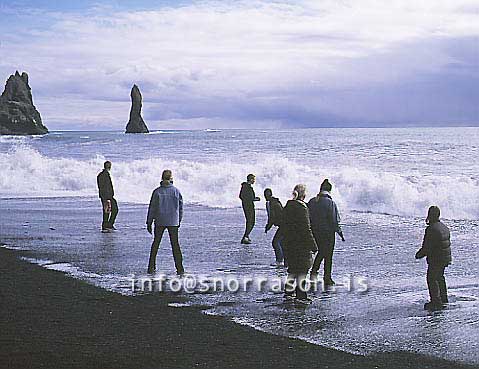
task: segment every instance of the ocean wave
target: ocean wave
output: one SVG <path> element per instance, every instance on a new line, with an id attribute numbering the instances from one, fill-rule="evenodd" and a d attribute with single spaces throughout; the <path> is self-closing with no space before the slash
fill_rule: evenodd
<path id="1" fill-rule="evenodd" d="M 64 273 L 78 279 L 83 280 L 91 284 L 110 291 L 125 295 L 132 295 L 131 289 L 128 276 L 124 276 L 112 274 L 101 274 L 85 271 L 81 268 L 70 263 L 62 262 L 57 262 L 47 259 L 39 259 L 31 257 L 20 257 L 20 259 L 29 263 L 41 266 L 46 269 Z"/>
<path id="2" fill-rule="evenodd" d="M 424 176 L 420 177 L 349 167 L 331 168 L 301 164 L 277 155 L 258 155 L 253 161 L 246 163 L 237 162 L 233 154 L 230 159 L 224 158 L 215 162 L 204 162 L 192 160 L 172 160 L 156 158 L 118 162 L 113 163 L 112 175 L 117 199 L 122 202 L 148 203 L 152 190 L 158 186 L 163 169 L 168 168 L 174 171 L 176 185 L 181 189 L 186 203 L 221 208 L 240 207 L 238 196 L 240 184 L 250 171 L 257 175 L 256 192 L 262 197 L 263 188 L 270 187 L 283 202 L 290 198 L 292 187 L 297 183 L 305 183 L 308 187 L 309 196 L 314 196 L 324 178 L 329 178 L 334 185 L 333 194 L 342 212 L 357 211 L 406 216 L 424 216 L 428 206 L 435 204 L 441 207 L 445 218 L 452 219 L 477 219 L 479 215 L 479 180 L 465 176 Z M 105 159 L 100 155 L 87 160 L 79 160 L 67 158 L 50 158 L 25 145 L 19 145 L 7 153 L 0 153 L 0 195 L 12 197 L 79 196 L 97 196 L 96 177 Z M 257 206 L 264 207 L 264 201 Z"/>
<path id="3" fill-rule="evenodd" d="M 165 134 L 174 134 L 179 132 L 171 131 L 150 131 L 150 132 L 146 134 L 150 135 Z"/>
<path id="4" fill-rule="evenodd" d="M 11 135 L 1 135 L 0 138 L 0 143 L 3 143 L 16 144 L 25 142 L 29 137 L 30 136 Z"/>

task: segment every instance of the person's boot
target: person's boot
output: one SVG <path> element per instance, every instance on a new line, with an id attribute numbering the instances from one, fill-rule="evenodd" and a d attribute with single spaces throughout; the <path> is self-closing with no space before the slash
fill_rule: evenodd
<path id="1" fill-rule="evenodd" d="M 313 300 L 307 297 L 300 297 L 302 298 L 297 298 L 293 301 L 296 303 L 303 305 L 309 305 L 311 304 Z"/>
<path id="2" fill-rule="evenodd" d="M 333 281 L 331 277 L 325 277 L 323 278 L 324 284 L 324 286 L 334 286 L 335 284 L 334 279 Z"/>
<path id="3" fill-rule="evenodd" d="M 438 311 L 444 309 L 444 306 L 439 302 L 428 302 L 424 304 L 424 310 L 433 311 Z"/>
<path id="4" fill-rule="evenodd" d="M 156 271 L 156 266 L 151 264 L 149 264 L 147 273 L 150 274 L 154 274 Z"/>
<path id="5" fill-rule="evenodd" d="M 250 239 L 247 237 L 243 237 L 242 241 L 241 239 L 241 244 L 250 244 L 252 243 Z"/>
<path id="6" fill-rule="evenodd" d="M 285 300 L 293 300 L 295 296 L 296 292 L 294 287 L 293 287 L 287 280 L 284 287 L 284 296 Z"/>

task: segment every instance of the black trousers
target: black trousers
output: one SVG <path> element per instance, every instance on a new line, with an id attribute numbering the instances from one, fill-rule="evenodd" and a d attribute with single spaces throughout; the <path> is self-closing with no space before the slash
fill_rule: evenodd
<path id="1" fill-rule="evenodd" d="M 180 274 L 184 273 L 182 252 L 180 248 L 178 232 L 179 228 L 178 226 L 155 226 L 154 231 L 154 239 L 151 248 L 148 269 L 151 272 L 156 269 L 156 259 L 158 251 L 165 229 L 167 229 L 169 236 L 176 269 L 177 273 Z"/>
<path id="2" fill-rule="evenodd" d="M 427 282 L 430 298 L 431 303 L 435 304 L 446 303 L 448 302 L 447 289 L 444 273 L 446 266 L 444 266 L 429 264 L 427 272 Z"/>
<path id="3" fill-rule="evenodd" d="M 255 208 L 253 204 L 247 204 L 243 203 L 242 205 L 244 214 L 245 216 L 246 223 L 245 228 L 245 232 L 243 236 L 243 238 L 248 237 L 253 229 L 255 225 Z"/>
<path id="4" fill-rule="evenodd" d="M 278 227 L 276 231 L 272 240 L 272 244 L 275 254 L 276 262 L 281 262 L 285 261 L 285 264 L 287 264 L 284 254 L 282 245 L 282 241 L 284 237 L 282 233 L 281 228 Z"/>
<path id="5" fill-rule="evenodd" d="M 118 212 L 118 207 L 117 202 L 113 197 L 111 200 L 110 198 L 111 204 L 111 213 L 105 212 L 106 205 L 107 199 L 101 199 L 103 216 L 102 224 L 102 228 L 103 230 L 109 228 L 110 228 L 114 225 Z"/>
<path id="6" fill-rule="evenodd" d="M 301 299 L 307 299 L 307 289 L 306 291 L 307 282 L 306 277 L 307 271 L 300 273 L 289 273 L 286 279 L 285 288 L 285 295 L 293 296 L 295 292 L 296 298 Z"/>
<path id="7" fill-rule="evenodd" d="M 318 273 L 320 267 L 323 260 L 324 260 L 324 280 L 331 280 L 332 272 L 332 263 L 335 244 L 335 233 L 326 233 L 320 234 L 317 232 L 313 232 L 314 237 L 316 241 L 318 248 L 318 252 L 314 260 L 311 272 L 314 273 Z"/>

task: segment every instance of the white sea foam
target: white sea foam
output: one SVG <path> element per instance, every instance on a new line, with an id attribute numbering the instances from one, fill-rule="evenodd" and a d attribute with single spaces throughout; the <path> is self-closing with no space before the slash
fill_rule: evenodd
<path id="1" fill-rule="evenodd" d="M 25 251 L 29 249 L 23 247 L 17 246 L 12 245 L 0 244 L 0 247 L 5 249 L 19 251 Z"/>
<path id="2" fill-rule="evenodd" d="M 164 134 L 173 134 L 177 132 L 171 131 L 152 131 L 147 134 L 149 135 Z"/>
<path id="3" fill-rule="evenodd" d="M 22 143 L 26 141 L 29 137 L 27 136 L 9 135 L 4 135 L 0 136 L 0 143 Z"/>
<path id="4" fill-rule="evenodd" d="M 190 303 L 170 303 L 169 302 L 168 307 L 179 308 L 190 307 L 194 304 Z"/>
<path id="5" fill-rule="evenodd" d="M 239 207 L 238 191 L 246 173 L 252 172 L 257 175 L 256 190 L 261 197 L 263 188 L 271 187 L 284 203 L 289 197 L 295 183 L 307 183 L 310 196 L 314 196 L 323 178 L 328 177 L 334 185 L 333 194 L 343 212 L 359 211 L 409 216 L 422 216 L 429 205 L 435 204 L 443 208 L 443 217 L 451 219 L 477 219 L 479 215 L 479 180 L 465 176 L 430 176 L 416 177 L 344 166 L 335 169 L 301 164 L 277 155 L 259 155 L 254 161 L 246 163 L 236 162 L 234 156 L 222 158 L 215 162 L 203 162 L 195 160 L 169 160 L 161 158 L 116 162 L 112 173 L 117 199 L 124 202 L 148 203 L 152 190 L 158 186 L 162 171 L 167 167 L 175 172 L 175 184 L 180 188 L 187 203 L 223 208 Z M 17 145 L 8 153 L 0 153 L 0 195 L 16 197 L 73 196 L 96 196 L 96 176 L 105 159 L 99 155 L 86 161 L 63 158 L 50 158 L 25 145 Z"/>
<path id="6" fill-rule="evenodd" d="M 120 275 L 104 274 L 100 274 L 84 271 L 80 268 L 69 263 L 58 263 L 48 259 L 40 259 L 29 257 L 21 257 L 20 259 L 30 263 L 38 265 L 46 269 L 57 271 L 64 273 L 78 279 L 83 280 L 89 283 L 107 290 L 125 295 L 133 295 L 128 284 L 128 278 Z"/>

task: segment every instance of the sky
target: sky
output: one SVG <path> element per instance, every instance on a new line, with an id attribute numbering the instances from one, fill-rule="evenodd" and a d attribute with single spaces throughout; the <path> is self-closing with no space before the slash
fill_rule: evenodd
<path id="1" fill-rule="evenodd" d="M 479 126 L 479 0 L 382 0 L 212 1 L 163 1 L 141 0 L 94 1 L 0 0 L 0 80 L 19 70 L 29 74 L 35 104 L 49 130 L 123 130 L 128 120 L 130 105 L 130 89 L 135 82 L 143 94 L 143 116 L 150 129 L 260 128 L 322 127 L 344 127 Z"/>

